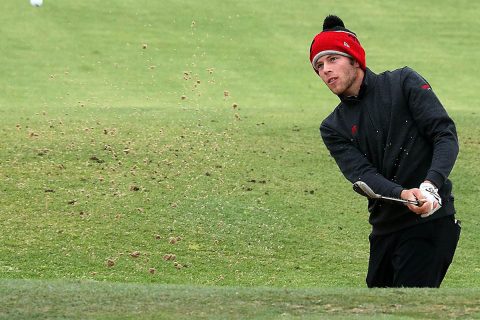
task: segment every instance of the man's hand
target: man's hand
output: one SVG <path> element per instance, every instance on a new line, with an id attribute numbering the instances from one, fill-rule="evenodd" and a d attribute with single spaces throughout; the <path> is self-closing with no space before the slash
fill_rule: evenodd
<path id="1" fill-rule="evenodd" d="M 419 215 L 423 215 L 428 213 L 430 209 L 431 205 L 428 203 L 421 190 L 417 188 L 414 188 L 410 189 L 406 189 L 401 192 L 401 198 L 403 199 L 415 201 L 419 201 L 420 205 L 421 206 L 419 206 L 412 204 L 407 204 L 407 207 L 413 212 Z"/>
<path id="2" fill-rule="evenodd" d="M 419 201 L 421 205 L 419 206 L 414 205 L 410 204 L 407 205 L 410 210 L 415 213 L 421 215 L 422 218 L 428 217 L 436 211 L 441 207 L 441 198 L 439 197 L 437 188 L 432 184 L 428 181 L 426 181 L 420 185 L 420 188 L 407 189 L 402 191 L 401 196 L 402 199 L 415 200 Z"/>
<path id="3" fill-rule="evenodd" d="M 428 213 L 422 215 L 420 216 L 424 218 L 429 216 L 439 209 L 441 208 L 442 201 L 441 198 L 438 193 L 438 188 L 436 188 L 430 181 L 426 181 L 421 184 L 419 188 L 422 193 L 429 203 L 431 203 L 431 207 Z"/>

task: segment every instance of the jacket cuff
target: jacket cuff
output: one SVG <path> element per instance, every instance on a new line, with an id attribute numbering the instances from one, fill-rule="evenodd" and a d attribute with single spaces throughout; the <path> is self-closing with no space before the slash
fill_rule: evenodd
<path id="1" fill-rule="evenodd" d="M 443 185 L 445 180 L 443 176 L 435 171 L 430 170 L 427 174 L 427 177 L 424 179 L 430 181 L 440 190 Z"/>
<path id="2" fill-rule="evenodd" d="M 399 199 L 401 198 L 401 193 L 404 189 L 403 187 L 399 186 L 395 187 L 394 187 L 392 191 L 392 196 Z"/>

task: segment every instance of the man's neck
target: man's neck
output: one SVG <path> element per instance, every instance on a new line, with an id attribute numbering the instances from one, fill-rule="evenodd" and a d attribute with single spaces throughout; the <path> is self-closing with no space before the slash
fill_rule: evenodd
<path id="1" fill-rule="evenodd" d="M 342 95 L 345 97 L 358 97 L 363 81 L 363 80 L 365 76 L 365 72 L 360 68 L 358 68 L 357 71 L 357 75 L 355 80 L 351 87 Z"/>

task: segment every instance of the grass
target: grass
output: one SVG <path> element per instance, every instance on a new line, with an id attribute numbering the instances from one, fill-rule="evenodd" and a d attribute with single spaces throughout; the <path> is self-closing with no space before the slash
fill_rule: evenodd
<path id="1" fill-rule="evenodd" d="M 269 319 L 284 318 L 288 319 L 297 318 L 313 319 L 326 318 L 353 319 L 369 319 L 373 317 L 383 319 L 471 319 L 480 317 L 480 308 L 478 304 L 480 293 L 479 289 L 381 289 L 377 290 L 361 289 L 352 289 L 346 294 L 345 290 L 337 288 L 309 289 L 285 289 L 261 287 L 250 288 L 165 285 L 144 285 L 134 284 L 61 281 L 36 281 L 10 280 L 1 282 L 0 295 L 0 319 L 43 319 L 47 314 L 50 319 L 184 319 L 190 318 L 207 319 L 241 319 L 250 318 Z"/>
<path id="2" fill-rule="evenodd" d="M 4 90 L 0 97 L 0 185 L 0 279 L 10 292 L 31 291 L 50 297 L 49 286 L 58 291 L 81 290 L 86 298 L 116 291 L 128 292 L 118 303 L 126 302 L 140 290 L 154 293 L 174 289 L 173 301 L 182 300 L 185 294 L 199 295 L 197 303 L 191 295 L 188 303 L 200 308 L 210 291 L 219 297 L 240 289 L 250 300 L 241 315 L 268 292 L 288 301 L 285 290 L 301 295 L 315 286 L 312 295 L 351 294 L 375 296 L 376 304 L 396 304 L 382 290 L 362 291 L 368 258 L 368 226 L 365 200 L 354 194 L 320 141 L 317 126 L 338 101 L 315 77 L 308 63 L 307 52 L 311 39 L 320 29 L 323 16 L 332 12 L 339 14 L 350 28 L 358 33 L 367 53 L 367 65 L 375 71 L 410 65 L 427 78 L 457 124 L 461 151 L 452 175 L 458 216 L 463 222 L 462 236 L 455 259 L 438 295 L 449 301 L 471 301 L 479 291 L 459 288 L 479 288 L 478 245 L 479 216 L 476 207 L 479 142 L 476 84 L 478 42 L 469 35 L 480 26 L 474 15 L 479 4 L 464 1 L 427 3 L 367 1 L 358 6 L 308 1 L 299 3 L 211 1 L 200 3 L 193 1 L 118 1 L 108 6 L 102 1 L 46 1 L 41 8 L 6 0 L 0 15 L 6 27 L 0 30 L 0 87 Z M 11 309 L 26 307 L 9 294 Z M 69 311 L 70 306 L 63 300 L 50 304 Z M 36 304 L 36 297 L 27 295 L 25 304 Z M 275 314 L 266 299 L 266 316 Z M 458 311 L 456 302 L 447 302 L 446 307 Z M 340 310 L 357 308 L 355 303 Z M 310 305 L 312 315 L 318 306 Z"/>

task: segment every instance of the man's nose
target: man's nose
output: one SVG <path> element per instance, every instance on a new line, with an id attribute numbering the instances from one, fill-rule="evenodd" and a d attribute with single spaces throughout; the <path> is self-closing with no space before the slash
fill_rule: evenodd
<path id="1" fill-rule="evenodd" d="M 329 64 L 327 63 L 326 62 L 323 66 L 323 73 L 326 74 L 331 72 L 331 68 Z"/>

